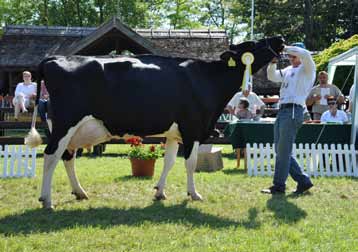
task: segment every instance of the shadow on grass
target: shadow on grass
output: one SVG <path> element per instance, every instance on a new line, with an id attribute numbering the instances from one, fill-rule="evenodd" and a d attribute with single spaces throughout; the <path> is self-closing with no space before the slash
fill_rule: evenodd
<path id="1" fill-rule="evenodd" d="M 169 223 L 187 225 L 197 227 L 205 226 L 218 229 L 232 227 L 243 227 L 249 229 L 257 228 L 261 225 L 256 221 L 257 213 L 257 209 L 253 208 L 249 210 L 249 216 L 247 220 L 237 221 L 219 217 L 202 212 L 198 209 L 187 207 L 187 201 L 177 205 L 169 206 L 164 206 L 161 202 L 155 201 L 152 205 L 142 208 L 136 208 L 122 209 L 103 207 L 105 208 L 96 208 L 72 210 L 56 210 L 52 211 L 40 209 L 29 210 L 22 213 L 7 216 L 0 219 L 0 233 L 7 235 L 55 232 L 62 230 L 81 226 L 84 227 L 99 227 L 103 229 L 110 228 L 117 225 L 139 226 L 146 222 L 168 224 Z"/>
<path id="2" fill-rule="evenodd" d="M 230 169 L 224 169 L 222 170 L 224 174 L 230 175 L 241 174 L 247 174 L 247 170 L 246 172 L 245 170 L 241 168 L 235 168 L 237 167 Z"/>
<path id="3" fill-rule="evenodd" d="M 288 197 L 284 195 L 272 195 L 272 199 L 271 197 L 267 202 L 267 207 L 270 211 L 274 212 L 274 217 L 278 220 L 282 221 L 285 223 L 294 223 L 298 221 L 307 216 L 307 213 L 303 210 L 296 206 L 294 203 L 287 201 Z"/>
<path id="4" fill-rule="evenodd" d="M 128 159 L 128 154 L 124 153 L 103 153 L 100 155 L 96 155 L 92 153 L 84 153 L 76 157 L 77 159 L 80 158 L 88 158 L 92 159 L 104 157 L 112 157 L 119 158 Z M 37 157 L 39 158 L 43 158 L 44 156 L 44 154 L 42 153 L 37 153 Z"/>
<path id="5" fill-rule="evenodd" d="M 236 153 L 234 152 L 230 153 L 222 153 L 222 157 L 225 158 L 227 158 L 231 160 L 236 160 L 237 158 Z"/>

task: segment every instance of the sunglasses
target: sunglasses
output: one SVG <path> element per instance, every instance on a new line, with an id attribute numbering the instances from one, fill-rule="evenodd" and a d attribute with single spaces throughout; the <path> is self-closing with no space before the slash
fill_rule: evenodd
<path id="1" fill-rule="evenodd" d="M 337 103 L 333 103 L 332 102 L 328 103 L 328 105 L 335 105 Z"/>

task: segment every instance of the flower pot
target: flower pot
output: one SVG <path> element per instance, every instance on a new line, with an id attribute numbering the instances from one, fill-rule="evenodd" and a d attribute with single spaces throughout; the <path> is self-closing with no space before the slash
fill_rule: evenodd
<path id="1" fill-rule="evenodd" d="M 131 158 L 130 161 L 131 161 L 132 171 L 132 175 L 138 177 L 143 176 L 147 176 L 151 177 L 154 175 L 154 171 L 155 159 L 150 160 L 136 159 Z"/>

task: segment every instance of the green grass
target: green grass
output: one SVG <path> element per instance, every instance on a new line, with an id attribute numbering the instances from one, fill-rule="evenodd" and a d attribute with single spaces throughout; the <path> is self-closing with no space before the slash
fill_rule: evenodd
<path id="1" fill-rule="evenodd" d="M 310 193 L 297 198 L 290 195 L 273 197 L 260 194 L 260 189 L 271 184 L 271 178 L 259 178 L 249 177 L 240 169 L 235 169 L 236 161 L 229 145 L 224 148 L 224 170 L 213 173 L 195 173 L 197 190 L 205 199 L 201 202 L 192 202 L 186 195 L 186 177 L 183 158 L 179 157 L 168 177 L 166 191 L 168 199 L 162 202 L 153 201 L 154 187 L 160 175 L 163 159 L 157 161 L 154 179 L 144 179 L 132 178 L 129 161 L 121 155 L 115 155 L 126 150 L 126 146 L 114 145 L 108 147 L 105 156 L 97 158 L 81 157 L 76 162 L 78 174 L 82 185 L 91 197 L 88 201 L 77 202 L 72 195 L 68 180 L 62 163 L 56 168 L 53 184 L 53 202 L 56 208 L 53 212 L 42 210 L 38 200 L 42 174 L 42 168 L 38 168 L 36 178 L 6 179 L 0 180 L 0 251 L 82 251 L 240 251 L 358 251 L 358 187 L 357 180 L 345 178 L 325 178 L 313 179 L 315 186 Z M 291 178 L 288 183 L 288 189 L 293 190 L 295 186 Z M 38 167 L 42 167 L 43 159 L 38 157 Z"/>

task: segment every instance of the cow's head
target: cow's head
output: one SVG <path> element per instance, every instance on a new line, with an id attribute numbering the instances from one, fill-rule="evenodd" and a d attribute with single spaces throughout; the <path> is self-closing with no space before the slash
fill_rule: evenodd
<path id="1" fill-rule="evenodd" d="M 249 41 L 245 42 L 235 45 L 230 45 L 230 50 L 229 50 L 220 55 L 221 60 L 228 64 L 228 66 L 234 67 L 239 66 L 243 66 L 241 59 L 242 53 L 249 52 L 253 54 L 255 58 L 252 69 L 254 73 L 274 58 L 279 56 L 279 53 L 283 50 L 284 46 L 284 42 L 283 37 L 277 36 L 273 37 L 259 40 L 260 41 Z"/>

